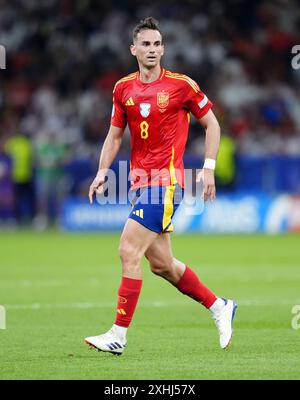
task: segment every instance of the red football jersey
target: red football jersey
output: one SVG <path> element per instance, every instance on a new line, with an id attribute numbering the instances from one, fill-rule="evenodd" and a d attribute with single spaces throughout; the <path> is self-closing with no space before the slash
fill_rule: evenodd
<path id="1" fill-rule="evenodd" d="M 113 108 L 111 122 L 113 126 L 124 128 L 128 122 L 131 138 L 131 158 L 130 173 L 132 189 L 152 185 L 161 185 L 165 186 L 177 183 L 184 188 L 184 172 L 183 157 L 187 140 L 190 117 L 190 111 L 198 119 L 202 118 L 212 107 L 212 103 L 200 89 L 196 82 L 184 75 L 168 71 L 162 68 L 160 76 L 157 80 L 150 83 L 144 83 L 140 81 L 139 72 L 128 75 L 116 83 L 113 93 Z"/>

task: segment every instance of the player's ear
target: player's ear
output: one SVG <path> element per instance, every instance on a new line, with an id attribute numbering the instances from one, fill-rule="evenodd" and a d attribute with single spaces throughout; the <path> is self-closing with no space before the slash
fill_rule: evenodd
<path id="1" fill-rule="evenodd" d="M 130 50 L 132 55 L 135 56 L 136 56 L 136 48 L 134 44 L 130 45 Z"/>

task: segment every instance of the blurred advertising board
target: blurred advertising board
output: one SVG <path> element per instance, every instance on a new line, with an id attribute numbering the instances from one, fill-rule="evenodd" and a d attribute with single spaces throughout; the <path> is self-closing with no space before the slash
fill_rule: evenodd
<path id="1" fill-rule="evenodd" d="M 234 194 L 230 195 L 221 195 L 213 202 L 202 203 L 191 198 L 181 204 L 173 219 L 175 232 L 179 234 L 189 232 L 230 234 L 239 233 L 263 233 L 300 232 L 300 197 L 284 194 L 276 196 L 245 194 Z M 85 201 L 70 199 L 64 203 L 61 216 L 61 229 L 68 231 L 121 231 L 131 209 L 130 205 L 113 205 L 109 204 L 103 205 L 95 204 L 91 206 Z"/>

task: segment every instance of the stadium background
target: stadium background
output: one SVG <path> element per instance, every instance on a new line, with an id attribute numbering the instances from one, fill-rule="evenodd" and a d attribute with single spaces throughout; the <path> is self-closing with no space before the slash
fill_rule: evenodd
<path id="1" fill-rule="evenodd" d="M 0 302 L 7 310 L 7 330 L 1 332 L 0 339 L 14 347 L 13 353 L 4 353 L 7 363 L 0 366 L 0 377 L 90 378 L 89 371 L 95 371 L 95 378 L 164 378 L 272 378 L 300 377 L 296 372 L 295 340 L 300 334 L 290 326 L 292 306 L 300 303 L 297 285 L 299 274 L 300 186 L 300 70 L 292 67 L 292 47 L 300 43 L 300 12 L 296 1 L 167 1 L 163 2 L 72 0 L 0 0 L 0 44 L 6 48 L 6 70 L 0 70 L 0 227 L 1 265 Z M 107 271 L 107 267 L 119 266 L 117 255 L 118 235 L 128 212 L 128 206 L 89 206 L 87 199 L 88 188 L 97 168 L 99 153 L 109 126 L 113 85 L 121 77 L 136 70 L 136 61 L 128 51 L 133 26 L 142 18 L 151 15 L 159 19 L 167 49 L 162 63 L 166 68 L 190 75 L 214 103 L 214 110 L 220 122 L 223 133 L 216 176 L 218 199 L 201 214 L 187 216 L 183 208 L 174 223 L 178 234 L 174 239 L 178 255 L 189 261 L 215 290 L 230 295 L 233 291 L 248 314 L 240 313 L 240 326 L 245 336 L 237 341 L 237 350 L 248 362 L 248 369 L 242 365 L 236 353 L 231 358 L 234 368 L 226 375 L 227 361 L 210 352 L 210 324 L 202 322 L 205 356 L 201 354 L 201 372 L 195 366 L 193 347 L 186 349 L 181 372 L 169 371 L 173 353 L 170 343 L 161 342 L 171 361 L 161 360 L 159 350 L 144 366 L 139 358 L 122 361 L 126 374 L 116 369 L 114 362 L 106 358 L 107 371 L 98 370 L 91 355 L 86 361 L 83 349 L 77 359 L 78 339 L 99 330 L 100 308 L 110 309 L 100 322 L 109 327 L 113 307 L 112 296 L 119 282 L 118 270 Z M 150 328 L 162 329 L 148 307 L 155 297 L 162 316 L 178 329 L 170 341 L 186 336 L 186 328 L 198 340 L 195 315 L 187 312 L 187 303 L 182 304 L 172 291 L 145 272 L 147 279 L 141 310 L 147 309 L 147 318 L 139 312 L 136 319 L 146 333 L 142 336 L 152 352 L 154 332 Z M 192 118 L 185 162 L 187 168 L 200 168 L 203 161 L 204 133 L 198 123 Z M 128 131 L 113 169 L 118 171 L 118 160 L 129 160 L 129 138 Z M 173 320 L 168 311 L 171 303 L 183 317 L 182 321 Z M 47 330 L 52 335 L 45 349 L 40 335 Z M 254 342 L 259 344 L 253 359 L 247 358 Z M 72 235 L 68 231 L 86 231 L 82 234 Z M 253 235 L 261 232 L 273 234 L 267 236 Z M 271 348 L 269 338 L 276 331 Z M 144 350 L 142 338 L 137 343 Z M 59 333 L 61 340 L 58 346 L 56 338 Z M 249 305 L 257 307 L 249 313 Z M 42 346 L 47 355 L 41 357 Z M 102 231 L 101 236 L 89 233 Z M 267 337 L 261 342 L 261 332 Z M 179 364 L 175 354 L 173 364 Z"/>

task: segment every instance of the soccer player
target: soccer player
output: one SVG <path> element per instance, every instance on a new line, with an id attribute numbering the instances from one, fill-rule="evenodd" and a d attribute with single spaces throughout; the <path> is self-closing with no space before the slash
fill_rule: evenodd
<path id="1" fill-rule="evenodd" d="M 218 329 L 220 345 L 223 350 L 229 346 L 233 331 L 232 324 L 236 308 L 234 301 L 218 297 L 202 283 L 194 272 L 184 263 L 173 257 L 170 234 L 173 229 L 171 221 L 182 197 L 184 185 L 184 175 L 183 156 L 187 139 L 190 111 L 206 129 L 205 142 L 205 161 L 201 175 L 204 184 L 203 195 L 204 201 L 215 199 L 214 169 L 220 140 L 220 127 L 211 109 L 212 103 L 193 80 L 182 74 L 170 72 L 162 67 L 160 63 L 164 50 L 161 32 L 155 19 L 148 17 L 140 22 L 133 31 L 133 43 L 130 47 L 132 55 L 136 57 L 139 70 L 119 80 L 116 84 L 113 93 L 113 108 L 110 127 L 100 155 L 98 172 L 90 187 L 89 198 L 92 204 L 94 194 L 102 192 L 106 174 L 119 150 L 126 125 L 128 124 L 131 137 L 131 189 L 134 194 L 133 207 L 120 238 L 119 253 L 122 265 L 122 278 L 118 293 L 117 312 L 115 322 L 109 331 L 98 336 L 86 337 L 86 343 L 102 351 L 121 355 L 127 343 L 126 334 L 136 308 L 142 285 L 141 259 L 145 255 L 153 273 L 166 279 L 181 292 L 200 303 L 210 311 Z"/>

